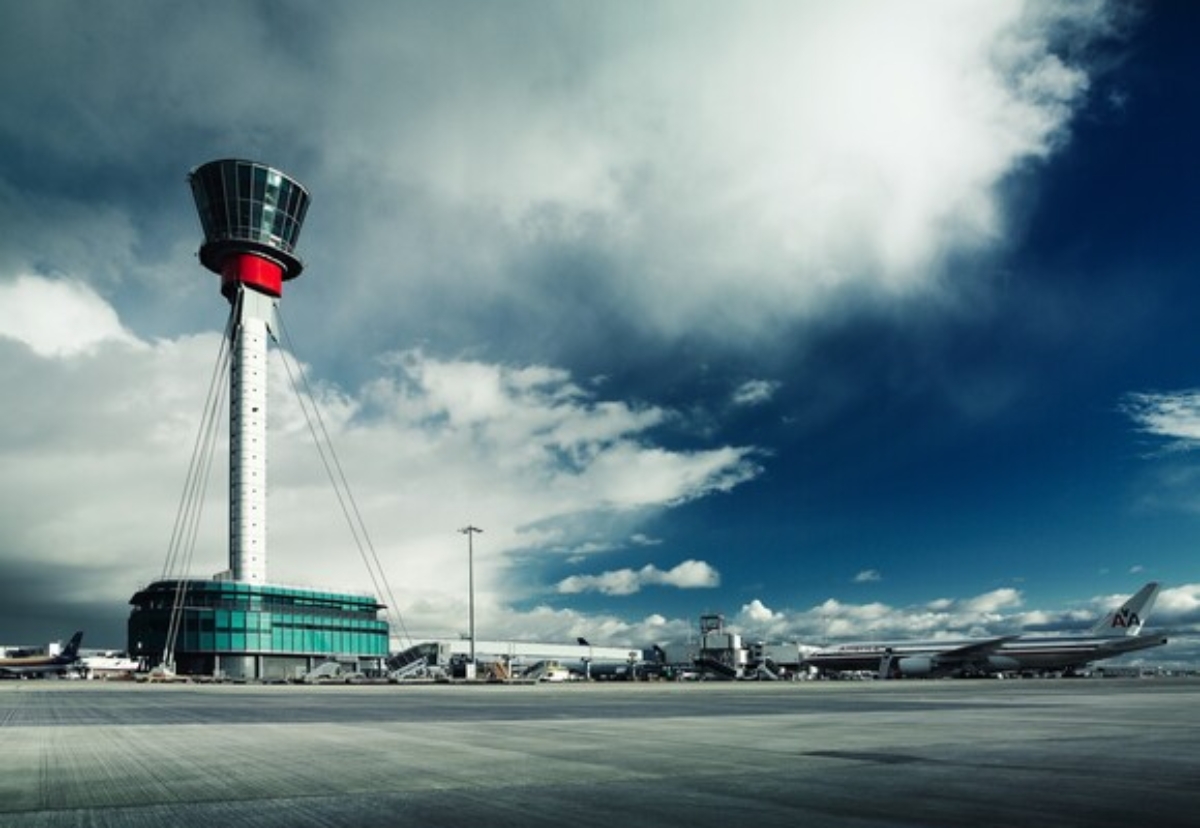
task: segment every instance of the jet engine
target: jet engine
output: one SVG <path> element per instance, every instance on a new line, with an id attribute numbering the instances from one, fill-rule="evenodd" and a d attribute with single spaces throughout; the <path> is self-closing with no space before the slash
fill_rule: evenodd
<path id="1" fill-rule="evenodd" d="M 1021 666 L 1018 660 L 1007 656 L 991 655 L 987 659 L 988 672 L 1009 672 L 1019 670 Z"/>
<path id="2" fill-rule="evenodd" d="M 925 677 L 934 673 L 934 663 L 932 658 L 928 656 L 912 656 L 898 659 L 894 667 L 895 671 L 902 677 Z"/>

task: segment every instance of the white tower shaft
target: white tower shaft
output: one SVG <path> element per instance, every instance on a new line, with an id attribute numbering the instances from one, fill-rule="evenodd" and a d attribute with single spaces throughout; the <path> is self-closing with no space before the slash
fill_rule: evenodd
<path id="1" fill-rule="evenodd" d="M 274 329 L 277 300 L 252 288 L 238 286 L 237 319 L 231 334 L 232 357 L 230 399 L 230 514 L 229 563 L 233 580 L 254 583 L 266 583 L 267 541 L 266 487 L 267 459 L 267 348 L 270 331 Z"/>

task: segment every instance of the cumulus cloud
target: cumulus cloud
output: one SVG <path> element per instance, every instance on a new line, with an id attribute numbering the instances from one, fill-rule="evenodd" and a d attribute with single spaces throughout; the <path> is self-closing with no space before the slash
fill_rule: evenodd
<path id="1" fill-rule="evenodd" d="M 1167 393 L 1132 393 L 1125 396 L 1120 409 L 1130 417 L 1142 432 L 1163 439 L 1168 450 L 1188 450 L 1200 447 L 1200 390 L 1187 390 Z"/>
<path id="2" fill-rule="evenodd" d="M 1167 625 L 1190 625 L 1200 628 L 1200 584 L 1187 584 L 1162 589 L 1157 599 L 1153 612 L 1154 616 Z"/>
<path id="3" fill-rule="evenodd" d="M 741 608 L 741 616 L 751 623 L 758 624 L 768 623 L 779 618 L 777 614 L 765 605 L 759 599 L 755 599 Z"/>
<path id="4" fill-rule="evenodd" d="M 602 573 L 598 575 L 581 575 L 571 576 L 559 582 L 557 589 L 560 594 L 576 594 L 586 592 L 597 592 L 609 595 L 628 595 L 636 593 L 647 586 L 671 586 L 681 589 L 714 588 L 720 585 L 720 575 L 710 564 L 695 560 L 686 560 L 666 572 L 649 563 L 638 570 L 626 568 Z"/>
<path id="5" fill-rule="evenodd" d="M 878 570 L 872 569 L 869 569 L 858 572 L 853 579 L 853 583 L 873 583 L 882 581 L 882 575 Z"/>
<path id="6" fill-rule="evenodd" d="M 1012 588 L 1000 588 L 968 600 L 961 605 L 966 612 L 987 616 L 996 613 L 1003 609 L 1010 609 L 1021 605 L 1022 600 L 1020 591 Z"/>
<path id="7" fill-rule="evenodd" d="M 1022 604 L 1019 592 L 1009 589 L 1001 589 L 970 598 L 944 598 L 918 605 L 897 607 L 879 601 L 862 604 L 848 603 L 832 598 L 808 610 L 769 610 L 757 599 L 744 606 L 737 620 L 738 627 L 749 633 L 779 639 L 812 642 L 834 639 L 871 638 L 879 639 L 932 638 L 1011 632 L 1018 628 L 1023 619 L 1012 611 Z"/>
<path id="8" fill-rule="evenodd" d="M 514 368 L 473 361 L 432 359 L 419 351 L 408 351 L 387 361 L 397 372 L 370 385 L 365 396 L 372 412 L 405 428 L 425 442 L 479 461 L 472 476 L 486 478 L 497 474 L 527 475 L 553 490 L 560 512 L 569 514 L 592 508 L 623 510 L 677 504 L 716 492 L 727 491 L 753 477 L 760 471 L 749 448 L 727 447 L 689 452 L 664 450 L 647 442 L 641 435 L 662 424 L 669 414 L 660 408 L 593 399 L 560 370 L 537 366 Z"/>
<path id="9" fill-rule="evenodd" d="M 1070 633 L 1088 630 L 1100 619 L 1129 597 L 1129 593 L 1101 595 L 1064 607 L 1024 608 L 1024 600 L 1019 591 L 1003 588 L 972 597 L 944 598 L 908 606 L 894 606 L 879 602 L 855 604 L 831 598 L 809 609 L 770 609 L 758 598 L 744 605 L 730 626 L 750 636 L 778 641 L 800 641 L 811 645 L 836 640 L 952 639 L 993 635 Z M 1149 628 L 1167 631 L 1172 643 L 1154 662 L 1170 664 L 1194 661 L 1200 639 L 1200 584 L 1187 584 L 1162 589 L 1148 621 Z"/>
<path id="10" fill-rule="evenodd" d="M 506 640 L 571 641 L 581 637 L 596 645 L 632 646 L 640 649 L 655 643 L 683 642 L 692 634 L 693 622 L 677 619 L 669 619 L 657 613 L 633 620 L 606 613 L 583 613 L 575 610 L 541 605 L 527 611 L 519 611 L 508 608 L 501 609 L 489 620 L 488 637 Z"/>
<path id="11" fill-rule="evenodd" d="M 506 366 L 471 360 L 440 360 L 412 350 L 383 360 L 376 377 L 359 389 L 345 389 L 309 375 L 309 385 L 367 526 L 405 610 L 418 593 L 458 601 L 457 573 L 465 580 L 466 554 L 456 530 L 468 520 L 486 530 L 474 542 L 478 599 L 482 612 L 498 611 L 521 585 L 513 576 L 513 555 L 535 573 L 537 557 L 613 530 L 604 514 L 626 515 L 609 546 L 633 536 L 635 545 L 650 546 L 654 540 L 626 528 L 658 510 L 733 488 L 759 473 L 750 447 L 728 446 L 690 450 L 657 446 L 649 433 L 672 419 L 669 410 L 597 397 L 572 382 L 567 372 L 545 366 Z M 0 544 L 11 562 L 23 560 L 66 565 L 83 560 L 105 569 L 104 581 L 88 582 L 94 594 L 119 599 L 159 573 L 220 339 L 219 333 L 151 342 L 132 339 L 103 300 L 90 291 L 30 276 L 15 295 L 34 319 L 74 302 L 87 323 L 66 348 L 4 348 L 4 381 L 23 392 L 9 396 L 0 416 Z M 361 590 L 370 587 L 278 352 L 273 350 L 269 412 L 270 466 L 269 536 L 272 580 Z M 213 483 L 192 575 L 206 576 L 225 568 L 224 491 Z M 701 561 L 686 561 L 665 572 L 650 566 L 635 574 L 638 582 L 693 588 L 718 584 L 717 572 Z"/>
<path id="12" fill-rule="evenodd" d="M 777 382 L 765 380 L 748 380 L 735 390 L 732 398 L 734 405 L 750 407 L 763 404 L 769 401 L 779 389 L 781 384 Z"/>
<path id="13" fill-rule="evenodd" d="M 570 9 L 518 2 L 490 14 L 474 8 L 366 2 L 354 16 L 308 7 L 289 15 L 288 38 L 275 38 L 272 4 L 246 3 L 149 15 L 135 5 L 89 20 L 76 2 L 37 4 L 8 20 L 13 48 L 0 57 L 0 85 L 14 129 L 0 131 L 12 147 L 49 153 L 57 167 L 90 173 L 47 179 L 39 202 L 55 206 L 54 240 L 93 238 L 95 249 L 70 254 L 69 273 L 93 262 L 113 281 L 147 246 L 164 256 L 194 245 L 186 215 L 162 239 L 139 237 L 139 229 L 164 221 L 133 214 L 140 204 L 161 204 L 165 169 L 190 166 L 180 152 L 235 146 L 248 153 L 279 153 L 316 195 L 305 239 L 315 270 L 337 275 L 312 289 L 338 301 L 324 319 L 331 332 L 401 322 L 430 334 L 480 320 L 475 304 L 504 301 L 510 337 L 519 337 L 518 314 L 536 334 L 581 295 L 619 309 L 622 323 L 664 337 L 699 336 L 727 343 L 842 306 L 849 294 L 871 299 L 944 286 L 948 257 L 989 250 L 1006 235 L 1003 181 L 1061 147 L 1090 86 L 1085 45 L 1113 29 L 1110 4 L 927 1 L 915 6 L 867 0 L 827 3 L 761 2 L 747 8 L 701 2 L 613 3 Z M 77 189 L 103 173 L 138 183 L 104 201 L 105 232 L 97 233 L 95 195 Z M 11 189 L 0 219 L 28 227 L 29 205 Z M 555 324 L 566 347 L 590 325 Z M 20 247 L 24 260 L 39 260 L 53 244 Z M 404 301 L 379 302 L 380 291 L 404 295 Z"/>
<path id="14" fill-rule="evenodd" d="M 41 357 L 68 357 L 90 352 L 106 343 L 116 343 L 127 347 L 140 345 L 139 341 L 122 326 L 114 309 L 87 284 L 73 280 L 53 280 L 20 274 L 16 279 L 0 282 L 0 336 L 23 343 Z"/>

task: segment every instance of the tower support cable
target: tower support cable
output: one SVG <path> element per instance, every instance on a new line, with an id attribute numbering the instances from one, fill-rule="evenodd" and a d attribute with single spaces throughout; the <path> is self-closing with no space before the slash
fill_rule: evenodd
<path id="1" fill-rule="evenodd" d="M 303 411 L 311 434 L 357 548 L 377 593 L 386 595 L 388 602 L 388 615 L 394 619 L 403 640 L 411 644 L 413 640 L 406 627 L 396 599 L 347 479 L 304 371 L 298 365 L 294 371 L 290 361 L 295 359 L 295 347 L 282 314 L 278 314 L 278 320 L 285 347 L 279 350 L 290 383 Z"/>
<path id="2" fill-rule="evenodd" d="M 184 487 L 177 512 L 162 573 L 161 580 L 174 579 L 176 583 L 162 659 L 163 666 L 173 670 L 175 646 L 182 620 L 186 596 L 186 579 L 191 567 L 203 511 L 204 498 L 213 465 L 220 420 L 219 413 L 223 410 L 231 353 L 229 346 L 236 322 L 236 307 L 233 307 L 218 352 Z"/>

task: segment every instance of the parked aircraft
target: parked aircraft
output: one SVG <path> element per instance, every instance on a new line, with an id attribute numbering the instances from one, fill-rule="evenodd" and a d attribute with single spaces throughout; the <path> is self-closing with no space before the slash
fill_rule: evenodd
<path id="1" fill-rule="evenodd" d="M 807 656 L 804 663 L 824 673 L 851 671 L 876 671 L 881 678 L 959 675 L 985 675 L 1009 672 L 1071 672 L 1095 661 L 1166 644 L 1167 638 L 1157 634 L 1145 636 L 1139 635 L 1157 596 L 1160 585 L 1152 581 L 1096 624 L 1087 636 L 1014 635 L 960 640 L 850 643 L 820 650 Z"/>
<path id="2" fill-rule="evenodd" d="M 28 656 L 0 659 L 0 676 L 18 676 L 39 675 L 49 673 L 62 673 L 77 662 L 79 646 L 83 636 L 83 631 L 77 631 L 58 656 Z"/>
<path id="3" fill-rule="evenodd" d="M 83 678 L 88 679 L 97 678 L 132 677 L 141 667 L 139 660 L 130 657 L 127 653 L 119 651 L 82 651 L 77 667 Z"/>

